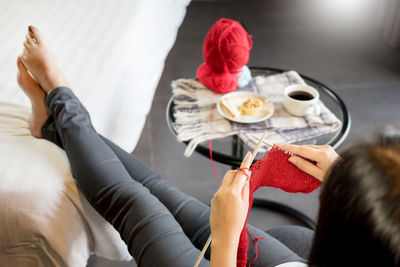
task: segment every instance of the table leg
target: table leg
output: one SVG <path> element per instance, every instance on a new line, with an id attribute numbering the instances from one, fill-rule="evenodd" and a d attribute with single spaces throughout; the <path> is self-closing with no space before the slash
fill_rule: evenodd
<path id="1" fill-rule="evenodd" d="M 243 158 L 243 141 L 236 135 L 233 136 L 232 147 L 232 153 L 234 157 Z M 232 166 L 231 168 L 233 169 L 237 169 L 236 168 Z"/>

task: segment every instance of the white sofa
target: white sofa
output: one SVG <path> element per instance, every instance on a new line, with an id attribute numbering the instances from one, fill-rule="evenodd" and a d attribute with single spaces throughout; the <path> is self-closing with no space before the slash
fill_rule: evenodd
<path id="1" fill-rule="evenodd" d="M 120 0 L 116 1 L 102 0 L 72 0 L 68 1 L 40 0 L 0 0 L 0 211 L 0 266 L 85 266 L 91 251 L 104 258 L 116 260 L 127 260 L 131 258 L 119 235 L 87 202 L 79 192 L 71 175 L 67 159 L 63 151 L 49 142 L 33 138 L 29 131 L 30 104 L 25 96 L 19 89 L 16 82 L 16 57 L 21 51 L 28 25 L 32 24 L 41 30 L 53 49 L 59 62 L 75 92 L 89 110 L 96 129 L 128 151 L 132 151 L 140 136 L 159 79 L 163 69 L 165 59 L 176 38 L 177 31 L 184 17 L 189 0 Z"/>

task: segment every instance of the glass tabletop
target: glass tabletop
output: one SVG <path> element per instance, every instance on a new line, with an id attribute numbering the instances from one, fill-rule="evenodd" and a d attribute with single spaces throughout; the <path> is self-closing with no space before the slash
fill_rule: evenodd
<path id="1" fill-rule="evenodd" d="M 305 140 L 295 144 L 301 144 L 330 145 L 334 148 L 337 148 L 346 138 L 350 129 L 351 122 L 349 113 L 344 103 L 338 95 L 325 85 L 307 76 L 300 74 L 301 76 L 307 84 L 317 89 L 319 92 L 321 100 L 330 111 L 335 114 L 342 123 L 340 128 L 335 132 L 327 134 L 314 138 Z M 218 162 L 229 165 L 233 167 L 239 167 L 244 155 L 248 151 L 252 151 L 252 149 L 243 142 L 241 140 L 237 135 L 233 136 L 212 140 L 213 155 L 213 159 Z M 267 76 L 283 72 L 288 70 L 269 68 L 265 68 L 251 67 L 250 69 L 253 77 L 262 75 Z M 167 106 L 166 114 L 167 124 L 174 135 L 176 135 L 176 131 L 173 122 L 173 97 L 171 97 Z M 209 158 L 210 156 L 210 152 L 207 141 L 198 145 L 196 149 L 197 152 Z"/>

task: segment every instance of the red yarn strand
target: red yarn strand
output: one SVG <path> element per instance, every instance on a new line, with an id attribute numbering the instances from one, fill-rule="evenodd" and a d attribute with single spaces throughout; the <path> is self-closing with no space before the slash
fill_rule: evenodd
<path id="1" fill-rule="evenodd" d="M 212 128 L 211 122 L 213 117 L 212 116 L 212 110 L 210 113 L 210 117 L 208 125 L 208 131 L 207 133 L 209 141 L 209 147 L 210 155 L 209 153 L 210 158 L 211 166 L 212 164 L 212 169 L 217 180 L 219 184 L 220 185 L 221 185 L 221 181 L 217 172 L 215 166 L 213 158 L 212 140 L 210 137 L 211 128 Z M 213 93 L 212 98 L 211 105 L 212 107 L 215 103 L 215 93 Z"/>
<path id="2" fill-rule="evenodd" d="M 258 245 L 257 241 L 261 239 L 265 239 L 266 238 L 262 236 L 258 237 L 253 234 L 250 230 L 251 229 L 247 229 L 248 233 L 254 238 L 255 250 L 255 255 L 254 259 L 249 262 L 249 267 L 251 267 L 251 264 L 257 260 L 258 256 Z"/>
<path id="3" fill-rule="evenodd" d="M 210 159 L 213 171 L 219 184 L 220 185 L 221 185 L 221 181 L 217 172 L 215 166 L 213 158 L 212 145 L 212 141 L 210 137 L 209 140 L 209 145 L 210 155 Z"/>
<path id="4" fill-rule="evenodd" d="M 251 169 L 247 168 L 239 168 L 238 171 L 239 173 L 239 171 L 243 173 L 247 178 L 246 180 L 249 180 L 250 178 L 249 173 L 248 175 L 248 171 Z"/>

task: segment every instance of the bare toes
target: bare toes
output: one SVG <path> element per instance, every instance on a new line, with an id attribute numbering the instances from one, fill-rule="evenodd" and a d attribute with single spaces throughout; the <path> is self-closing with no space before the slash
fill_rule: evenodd
<path id="1" fill-rule="evenodd" d="M 26 43 L 27 43 L 32 46 L 34 46 L 36 44 L 33 40 L 32 38 L 29 34 L 29 32 L 26 36 Z"/>
<path id="2" fill-rule="evenodd" d="M 23 44 L 25 49 L 28 51 L 31 49 L 31 45 L 29 43 L 25 42 Z"/>
<path id="3" fill-rule="evenodd" d="M 30 37 L 32 38 L 33 42 L 39 44 L 43 42 L 43 41 L 40 31 L 36 28 L 34 26 L 30 25 L 28 28 Z"/>

